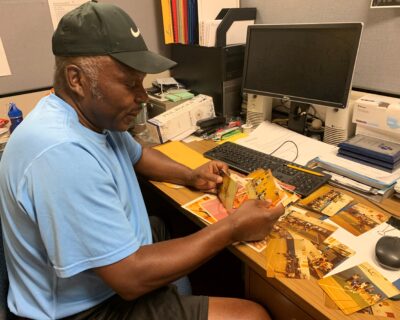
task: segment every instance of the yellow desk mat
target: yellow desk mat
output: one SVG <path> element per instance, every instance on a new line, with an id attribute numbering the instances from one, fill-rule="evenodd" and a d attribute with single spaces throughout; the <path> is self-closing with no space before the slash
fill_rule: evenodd
<path id="1" fill-rule="evenodd" d="M 194 169 L 211 160 L 204 157 L 201 153 L 197 152 L 189 147 L 183 143 L 179 141 L 172 141 L 161 145 L 153 147 L 163 153 L 172 159 L 178 162 L 183 164 L 192 169 Z M 169 183 L 163 182 L 167 186 L 177 189 L 182 187 L 182 186 Z"/>
<path id="2" fill-rule="evenodd" d="M 183 143 L 179 141 L 172 141 L 161 145 L 155 146 L 154 149 L 156 149 L 163 153 L 172 159 L 178 162 L 183 164 L 192 169 L 194 169 L 211 160 L 206 158 L 200 153 L 192 149 Z"/>

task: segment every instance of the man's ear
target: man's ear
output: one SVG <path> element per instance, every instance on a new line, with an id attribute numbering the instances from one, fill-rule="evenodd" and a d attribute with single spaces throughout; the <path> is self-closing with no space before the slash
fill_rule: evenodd
<path id="1" fill-rule="evenodd" d="M 77 65 L 71 64 L 66 66 L 65 70 L 65 74 L 66 84 L 67 88 L 77 95 L 78 97 L 83 98 L 84 98 L 85 94 L 85 89 L 87 82 L 83 72 L 82 71 Z"/>

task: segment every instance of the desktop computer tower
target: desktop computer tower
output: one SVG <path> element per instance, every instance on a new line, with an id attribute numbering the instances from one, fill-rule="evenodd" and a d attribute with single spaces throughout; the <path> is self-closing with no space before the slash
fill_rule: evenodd
<path id="1" fill-rule="evenodd" d="M 218 47 L 206 47 L 195 45 L 172 44 L 171 49 L 171 59 L 179 64 L 171 70 L 171 75 L 179 82 L 183 84 L 194 93 L 200 93 L 212 96 L 216 114 L 224 116 L 228 119 L 240 115 L 242 98 L 241 95 L 241 87 L 245 45 L 237 45 Z"/>

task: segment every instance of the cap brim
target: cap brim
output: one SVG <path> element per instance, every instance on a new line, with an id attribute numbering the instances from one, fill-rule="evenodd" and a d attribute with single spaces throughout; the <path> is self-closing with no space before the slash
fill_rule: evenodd
<path id="1" fill-rule="evenodd" d="M 114 53 L 108 54 L 112 57 L 124 64 L 139 71 L 152 74 L 159 73 L 174 67 L 177 63 L 167 58 L 153 52 L 149 51 L 139 51 L 135 52 L 124 52 Z"/>

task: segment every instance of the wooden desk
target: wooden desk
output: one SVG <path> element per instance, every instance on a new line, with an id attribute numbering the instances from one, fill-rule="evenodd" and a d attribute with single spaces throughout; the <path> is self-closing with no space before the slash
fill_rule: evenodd
<path id="1" fill-rule="evenodd" d="M 327 307 L 325 301 L 325 294 L 315 279 L 307 280 L 266 278 L 266 261 L 264 255 L 255 251 L 244 245 L 235 245 L 228 248 L 245 264 L 245 289 L 246 297 L 250 299 L 258 302 L 266 306 L 275 319 L 289 320 L 330 319 L 357 319 L 362 320 L 373 319 L 370 315 L 355 313 L 347 317 L 338 309 Z M 191 214 L 180 208 L 180 206 L 200 196 L 202 193 L 192 191 L 186 188 L 176 189 L 168 187 L 162 183 L 156 182 L 152 182 L 162 197 L 166 198 L 178 209 L 190 219 L 203 227 L 203 223 Z M 199 142 L 194 142 L 187 144 L 192 148 L 199 152 L 203 152 L 215 146 L 214 142 L 203 141 Z M 381 206 L 394 213 L 399 213 L 399 201 L 390 199 L 385 201 Z M 365 203 L 366 200 L 351 193 L 353 198 Z M 395 307 L 400 313 L 400 300 L 395 303 Z M 368 205 L 378 209 L 380 208 L 368 202 Z"/>

